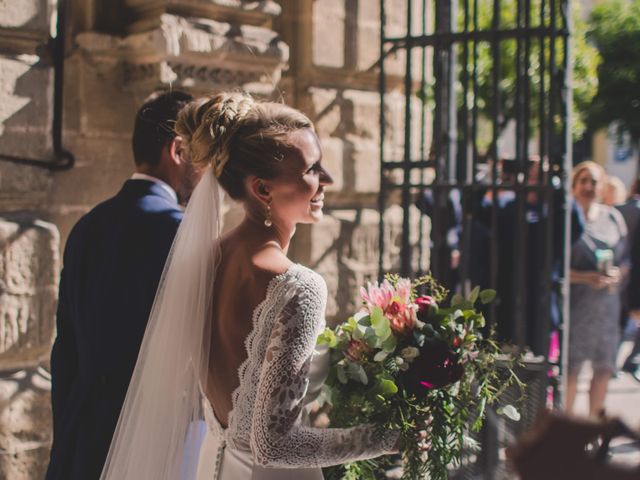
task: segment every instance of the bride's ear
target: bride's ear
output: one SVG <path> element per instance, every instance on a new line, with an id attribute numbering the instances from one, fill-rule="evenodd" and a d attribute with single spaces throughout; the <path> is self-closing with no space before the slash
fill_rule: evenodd
<path id="1" fill-rule="evenodd" d="M 265 205 L 270 203 L 271 197 L 271 190 L 269 185 L 266 181 L 255 176 L 249 176 L 247 179 L 247 190 L 250 196 Z"/>

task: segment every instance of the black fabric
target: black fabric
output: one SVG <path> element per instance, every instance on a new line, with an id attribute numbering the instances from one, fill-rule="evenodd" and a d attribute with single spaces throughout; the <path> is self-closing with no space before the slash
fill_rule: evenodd
<path id="1" fill-rule="evenodd" d="M 99 205 L 79 220 L 71 232 L 66 245 L 60 285 L 57 318 L 57 335 L 51 356 L 54 439 L 46 480 L 91 480 L 99 478 L 127 390 L 161 274 L 183 212 L 168 192 L 158 184 L 143 180 L 128 180 L 117 195 Z"/>

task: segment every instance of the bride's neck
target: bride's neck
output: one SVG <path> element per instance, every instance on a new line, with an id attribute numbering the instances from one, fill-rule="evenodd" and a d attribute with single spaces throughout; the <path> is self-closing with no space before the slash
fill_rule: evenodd
<path id="1" fill-rule="evenodd" d="M 240 234 L 240 238 L 244 238 L 248 239 L 258 247 L 275 244 L 286 254 L 290 244 L 291 239 L 295 232 L 295 224 L 291 225 L 283 225 L 274 222 L 271 226 L 267 227 L 264 223 L 264 218 L 259 218 L 247 211 L 245 218 L 237 228 L 237 232 Z"/>

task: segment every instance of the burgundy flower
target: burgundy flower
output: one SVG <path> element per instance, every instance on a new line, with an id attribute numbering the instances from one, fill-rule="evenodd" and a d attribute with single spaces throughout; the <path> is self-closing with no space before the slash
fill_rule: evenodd
<path id="1" fill-rule="evenodd" d="M 430 296 L 422 296 L 417 298 L 416 298 L 415 302 L 418 306 L 418 319 L 425 323 L 429 322 L 429 314 L 433 311 L 437 311 L 437 304 L 434 298 Z"/>
<path id="2" fill-rule="evenodd" d="M 407 387 L 413 392 L 418 394 L 426 389 L 441 388 L 456 382 L 460 380 L 464 372 L 464 367 L 460 364 L 458 355 L 451 351 L 447 343 L 440 340 L 427 340 L 420 349 L 420 355 L 411 365 L 406 375 Z"/>

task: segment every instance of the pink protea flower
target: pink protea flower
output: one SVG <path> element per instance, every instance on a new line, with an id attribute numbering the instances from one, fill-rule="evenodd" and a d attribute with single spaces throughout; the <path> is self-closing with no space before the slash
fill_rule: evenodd
<path id="1" fill-rule="evenodd" d="M 385 312 L 385 316 L 389 319 L 391 329 L 397 333 L 403 335 L 410 333 L 416 327 L 416 310 L 409 305 L 400 304 L 402 309 L 396 313 L 392 313 L 390 308 Z M 398 304 L 398 302 L 392 302 L 391 305 Z"/>
<path id="2" fill-rule="evenodd" d="M 400 298 L 404 304 L 409 304 L 411 300 L 411 281 L 408 279 L 402 278 L 397 282 L 396 289 L 396 296 Z"/>
<path id="3" fill-rule="evenodd" d="M 381 284 L 375 283 L 368 283 L 366 288 L 362 287 L 360 292 L 361 296 L 365 303 L 365 309 L 369 310 L 373 307 L 378 307 L 383 311 L 385 316 L 389 319 L 391 328 L 396 332 L 403 335 L 413 330 L 416 324 L 416 310 L 411 303 L 411 281 L 407 279 L 400 279 L 395 288 L 385 279 Z"/>
<path id="4" fill-rule="evenodd" d="M 368 307 L 376 306 L 384 310 L 388 307 L 392 299 L 396 294 L 396 292 L 392 285 L 385 279 L 379 286 L 377 282 L 372 283 L 368 281 L 367 288 L 361 287 L 360 293 L 362 298 Z"/>

